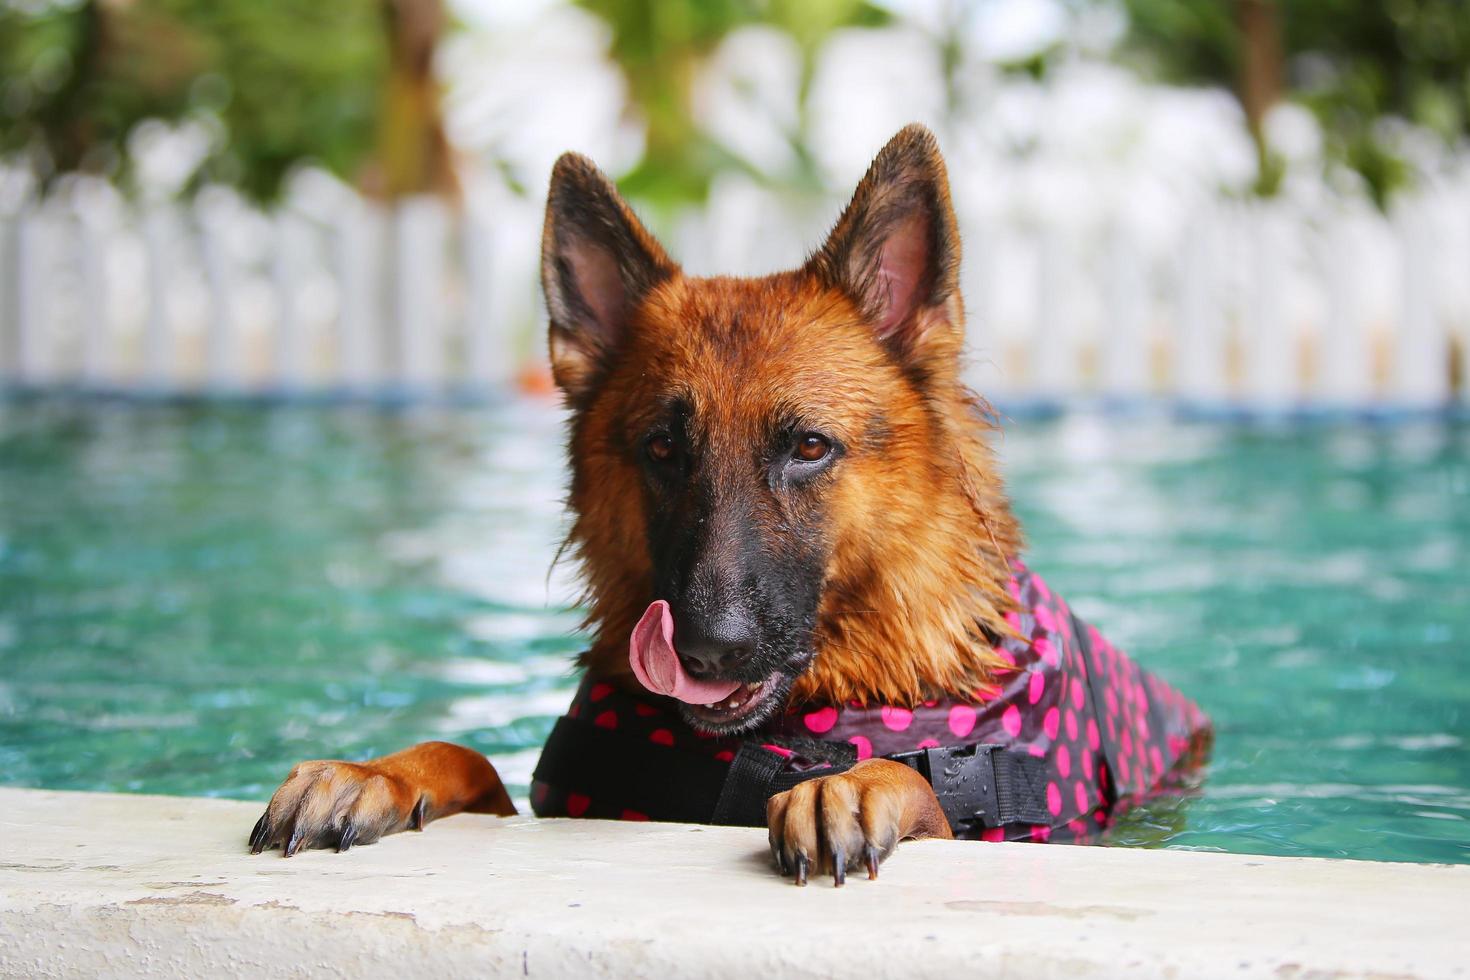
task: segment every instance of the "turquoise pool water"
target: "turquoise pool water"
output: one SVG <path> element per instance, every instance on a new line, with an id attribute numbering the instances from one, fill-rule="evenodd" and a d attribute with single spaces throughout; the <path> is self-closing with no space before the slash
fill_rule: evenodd
<path id="1" fill-rule="evenodd" d="M 528 403 L 481 411 L 159 406 L 17 401 L 0 404 L 0 784 L 265 798 L 295 760 L 317 757 L 366 757 L 431 737 L 463 741 L 492 755 L 516 793 L 523 793 L 540 743 L 572 692 L 569 656 L 578 648 L 571 569 L 547 571 L 562 529 L 560 420 L 555 410 Z M 1113 834 L 1114 843 L 1398 860 L 1470 862 L 1470 425 L 1458 424 L 1248 426 L 1075 416 L 1010 424 L 1000 450 L 1031 540 L 1030 563 L 1120 645 L 1207 706 L 1219 727 L 1214 761 L 1202 795 L 1139 810 Z"/>

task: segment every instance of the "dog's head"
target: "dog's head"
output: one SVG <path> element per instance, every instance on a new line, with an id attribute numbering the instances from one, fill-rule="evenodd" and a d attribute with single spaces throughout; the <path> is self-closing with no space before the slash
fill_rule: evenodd
<path id="1" fill-rule="evenodd" d="M 902 616 L 930 617 L 923 588 L 901 578 L 964 574 L 965 568 L 938 569 L 955 543 L 938 541 L 974 513 L 975 497 L 953 406 L 965 400 L 957 376 L 963 317 L 957 282 L 959 244 L 943 160 L 929 131 L 911 125 L 882 149 L 825 244 L 800 270 L 757 279 L 696 278 L 684 276 L 591 161 L 569 153 L 553 169 L 543 244 L 543 284 L 550 314 L 550 352 L 554 376 L 571 405 L 572 545 L 583 561 L 595 638 L 590 663 L 604 673 L 627 673 L 629 634 L 655 600 L 666 600 L 680 677 L 707 682 L 698 691 L 742 685 L 709 704 L 684 704 L 685 719 L 704 730 L 727 733 L 753 727 L 785 703 L 795 684 L 815 691 L 814 671 L 839 669 L 823 647 L 892 644 L 898 662 L 905 646 L 933 640 L 905 633 Z M 904 664 L 859 664 L 870 678 L 888 672 L 917 687 Z M 974 635 L 973 619 L 953 631 Z"/>

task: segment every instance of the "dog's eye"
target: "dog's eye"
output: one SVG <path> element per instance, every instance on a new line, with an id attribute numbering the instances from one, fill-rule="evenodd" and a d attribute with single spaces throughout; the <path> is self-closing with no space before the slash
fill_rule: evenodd
<path id="1" fill-rule="evenodd" d="M 827 457 L 831 450 L 831 442 L 824 437 L 814 433 L 805 433 L 798 437 L 796 446 L 793 452 L 793 458 L 807 462 L 818 462 Z"/>
<path id="2" fill-rule="evenodd" d="M 656 462 L 666 462 L 674 455 L 675 447 L 672 437 L 666 433 L 658 433 L 649 438 L 646 448 L 649 457 Z"/>

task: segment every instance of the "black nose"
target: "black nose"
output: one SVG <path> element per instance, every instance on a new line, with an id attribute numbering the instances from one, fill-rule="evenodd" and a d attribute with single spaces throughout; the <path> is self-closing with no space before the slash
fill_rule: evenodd
<path id="1" fill-rule="evenodd" d="M 757 635 L 753 618 L 741 611 L 727 609 L 708 616 L 680 616 L 676 611 L 674 645 L 686 670 L 697 678 L 708 678 L 726 675 L 736 669 L 755 650 Z"/>

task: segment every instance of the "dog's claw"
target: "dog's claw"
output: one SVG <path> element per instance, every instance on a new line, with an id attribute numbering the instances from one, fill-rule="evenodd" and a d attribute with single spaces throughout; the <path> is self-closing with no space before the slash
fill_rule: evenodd
<path id="1" fill-rule="evenodd" d="M 834 887 L 841 887 L 845 884 L 846 857 L 845 853 L 839 848 L 834 848 L 832 856 L 833 868 Z"/>
<path id="2" fill-rule="evenodd" d="M 358 827 L 353 823 L 349 822 L 345 825 L 338 842 L 337 849 L 337 853 L 343 853 L 350 849 L 357 837 L 358 833 Z"/>
<path id="3" fill-rule="evenodd" d="M 409 828 L 418 831 L 424 830 L 426 811 L 427 796 L 420 796 L 411 813 L 409 819 Z"/>
<path id="4" fill-rule="evenodd" d="M 865 857 L 869 880 L 876 880 L 878 877 L 880 860 L 878 851 L 875 845 L 868 844 L 865 849 Z"/>
<path id="5" fill-rule="evenodd" d="M 283 856 L 288 858 L 293 856 L 299 849 L 305 838 L 305 828 L 298 822 L 293 829 L 284 849 Z"/>
<path id="6" fill-rule="evenodd" d="M 789 874 L 790 870 L 786 861 L 782 848 L 773 840 L 771 844 L 772 857 L 780 875 L 785 876 Z"/>
<path id="7" fill-rule="evenodd" d="M 795 877 L 795 884 L 803 888 L 807 883 L 809 864 L 809 858 L 804 854 L 798 853 L 795 859 L 796 866 Z"/>
<path id="8" fill-rule="evenodd" d="M 249 840 L 250 854 L 255 855 L 262 853 L 268 836 L 269 824 L 269 813 L 267 812 L 260 817 L 253 829 Z"/>

